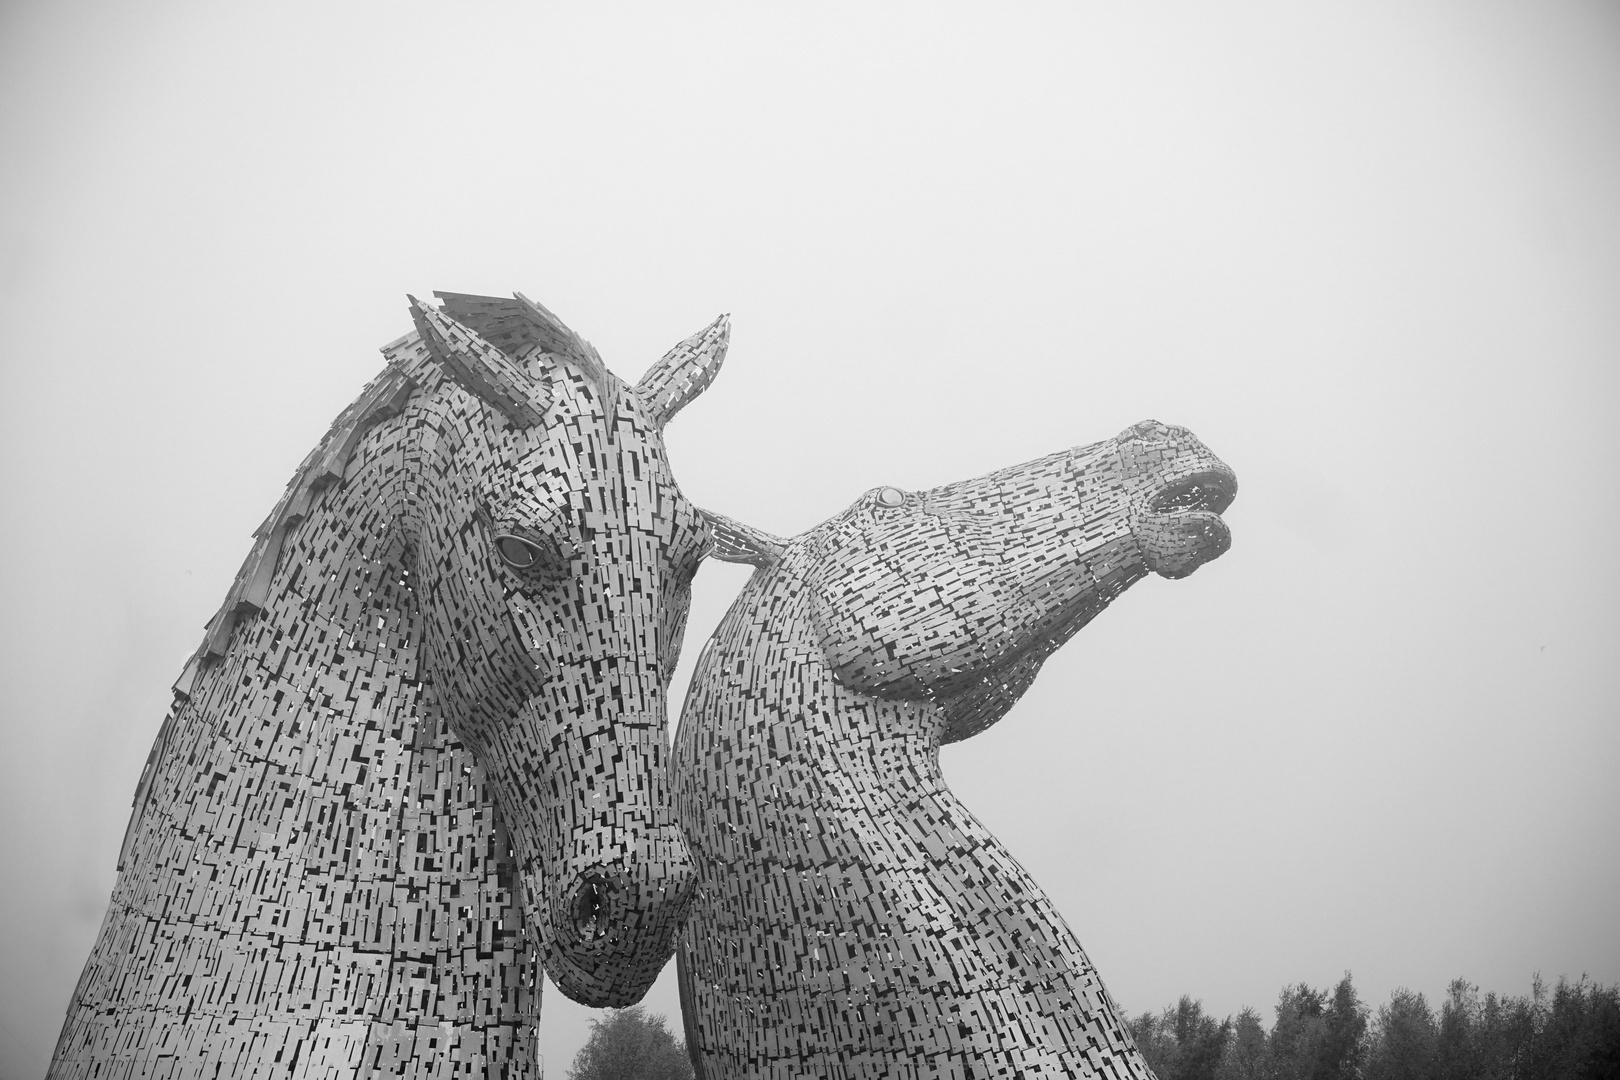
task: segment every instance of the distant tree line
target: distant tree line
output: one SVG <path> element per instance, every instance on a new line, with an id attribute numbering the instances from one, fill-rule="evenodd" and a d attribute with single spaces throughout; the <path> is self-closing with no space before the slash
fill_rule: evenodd
<path id="1" fill-rule="evenodd" d="M 1268 1033 L 1254 1008 L 1220 1020 L 1205 1014 L 1200 1002 L 1187 996 L 1157 1015 L 1146 1011 L 1129 1023 L 1134 1039 L 1161 1080 L 1620 1080 L 1620 988 L 1561 978 L 1550 994 L 1538 976 L 1528 997 L 1499 997 L 1461 979 L 1452 982 L 1437 1014 L 1422 994 L 1399 988 L 1374 1014 L 1361 1002 L 1348 974 L 1331 991 L 1314 989 L 1303 983 L 1283 989 L 1275 1008 L 1275 1022 Z"/>
<path id="2" fill-rule="evenodd" d="M 1480 996 L 1476 985 L 1456 979 L 1436 1015 L 1422 994 L 1399 988 L 1374 1015 L 1360 1000 L 1348 974 L 1330 992 L 1299 984 L 1281 990 L 1270 1032 L 1252 1007 L 1219 1021 L 1204 1013 L 1201 1003 L 1187 996 L 1157 1015 L 1146 1011 L 1129 1023 L 1133 1037 L 1160 1080 L 1620 1080 L 1620 988 L 1561 979 L 1551 994 L 1537 976 L 1527 997 Z M 635 1007 L 602 1013 L 568 1073 L 570 1080 L 690 1080 L 694 1073 L 682 1043 L 668 1028 L 665 1017 Z"/>

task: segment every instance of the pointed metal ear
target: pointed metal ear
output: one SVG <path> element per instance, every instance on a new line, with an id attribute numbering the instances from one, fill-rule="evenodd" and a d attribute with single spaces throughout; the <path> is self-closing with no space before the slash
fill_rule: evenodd
<path id="1" fill-rule="evenodd" d="M 708 555 L 721 561 L 749 564 L 766 570 L 779 562 L 790 541 L 756 529 L 724 516 L 698 508 L 708 527 L 714 543 Z"/>
<path id="2" fill-rule="evenodd" d="M 704 390 L 713 380 L 725 357 L 729 341 L 729 316 L 722 314 L 705 329 L 681 342 L 650 368 L 634 388 L 634 392 L 657 427 L 661 429 L 676 413 Z"/>
<path id="3" fill-rule="evenodd" d="M 525 428 L 542 424 L 550 399 L 549 389 L 530 376 L 519 363 L 472 331 L 444 313 L 422 304 L 413 296 L 409 296 L 412 316 L 422 341 L 444 373 L 468 391 L 496 408 L 515 424 Z"/>
<path id="4" fill-rule="evenodd" d="M 577 362 L 596 386 L 610 399 L 613 395 L 613 379 L 594 347 L 561 322 L 556 316 L 543 306 L 531 300 L 518 291 L 513 294 L 530 332 L 546 351 L 565 356 Z"/>
<path id="5" fill-rule="evenodd" d="M 433 295 L 442 302 L 443 313 L 495 346 L 515 362 L 522 363 L 537 344 L 521 303 L 509 298 L 445 292 L 436 290 Z"/>
<path id="6" fill-rule="evenodd" d="M 548 310 L 517 292 L 512 299 L 435 291 L 434 296 L 442 300 L 445 313 L 498 348 L 513 360 L 523 365 L 536 350 L 568 358 L 581 366 L 586 376 L 607 395 L 612 391 L 607 371 L 595 349 Z"/>

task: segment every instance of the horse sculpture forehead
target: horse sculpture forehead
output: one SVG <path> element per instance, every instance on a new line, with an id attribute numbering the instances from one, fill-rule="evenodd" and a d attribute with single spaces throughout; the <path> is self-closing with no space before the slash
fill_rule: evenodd
<path id="1" fill-rule="evenodd" d="M 657 546 L 631 545 L 613 554 L 655 563 L 682 563 L 700 554 L 707 541 L 701 517 L 674 481 L 660 433 L 631 389 L 616 381 L 606 388 L 584 385 L 563 364 L 553 379 L 558 399 L 577 399 L 572 408 L 561 410 L 558 420 L 535 432 L 510 468 L 482 475 L 480 497 L 496 522 L 528 529 L 567 532 L 586 542 L 612 535 L 643 535 L 657 540 Z"/>
<path id="2" fill-rule="evenodd" d="M 863 534 L 883 533 L 895 550 L 926 550 L 927 536 L 913 528 L 921 519 L 979 525 L 997 520 L 1009 541 L 1076 526 L 1082 519 L 1074 516 L 1076 508 L 1086 521 L 1096 521 L 1141 511 L 1143 499 L 1165 501 L 1173 489 L 1198 487 L 1195 497 L 1181 501 L 1220 514 L 1236 495 L 1236 475 L 1186 428 L 1148 419 L 1112 438 L 1076 447 L 973 478 L 911 493 L 889 486 L 870 489 L 843 512 L 800 537 L 825 554 L 836 549 L 839 543 Z"/>

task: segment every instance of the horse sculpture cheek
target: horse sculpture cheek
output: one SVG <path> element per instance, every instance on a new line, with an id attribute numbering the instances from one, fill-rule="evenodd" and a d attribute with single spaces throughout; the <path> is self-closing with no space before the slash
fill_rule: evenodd
<path id="1" fill-rule="evenodd" d="M 1027 630 L 1020 625 L 1044 617 L 1033 605 L 1016 617 L 1007 617 L 1020 606 L 1024 568 L 1007 550 L 993 528 L 967 514 L 948 515 L 915 508 L 868 514 L 864 509 L 853 516 L 861 526 L 838 545 L 818 545 L 807 580 L 817 641 L 843 685 L 876 695 L 918 698 L 945 693 L 972 676 L 968 673 L 1004 655 Z"/>

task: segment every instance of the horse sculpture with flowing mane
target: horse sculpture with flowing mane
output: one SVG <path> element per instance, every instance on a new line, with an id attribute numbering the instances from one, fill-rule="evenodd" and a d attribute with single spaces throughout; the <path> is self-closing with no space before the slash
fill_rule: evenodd
<path id="1" fill-rule="evenodd" d="M 877 488 L 831 521 L 787 541 L 714 516 L 716 557 L 759 567 L 698 659 L 674 748 L 676 802 L 700 881 L 678 954 L 687 1043 L 701 1080 L 806 1077 L 852 1080 L 1062 1076 L 1152 1078 L 1096 972 L 1060 915 L 1021 866 L 949 791 L 939 767 L 939 748 L 995 724 L 1031 684 L 1045 659 L 1128 587 L 1150 573 L 1179 578 L 1228 549 L 1229 533 L 1220 515 L 1236 493 L 1235 475 L 1186 430 L 1146 421 L 1112 439 L 923 493 Z"/>
<path id="2" fill-rule="evenodd" d="M 610 374 L 593 347 L 531 301 L 440 293 L 442 309 L 410 301 L 416 331 L 383 348 L 388 363 L 306 460 L 256 537 L 253 549 L 180 681 L 139 786 L 108 913 L 72 999 L 50 1072 L 52 1079 L 119 1077 L 532 1077 L 539 962 L 567 995 L 597 1007 L 637 1001 L 668 958 L 693 885 L 692 865 L 674 817 L 666 775 L 666 693 L 683 631 L 692 577 L 710 542 L 702 519 L 671 479 L 661 439 L 664 423 L 710 383 L 729 337 L 725 317 L 676 347 L 631 388 Z"/>

